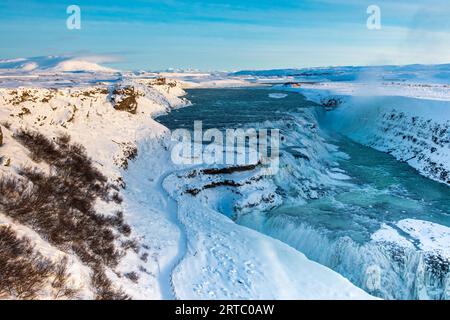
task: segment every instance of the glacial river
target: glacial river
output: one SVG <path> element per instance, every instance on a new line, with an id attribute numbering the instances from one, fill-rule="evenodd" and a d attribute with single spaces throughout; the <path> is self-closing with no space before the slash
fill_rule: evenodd
<path id="1" fill-rule="evenodd" d="M 444 256 L 425 254 L 409 235 L 401 231 L 396 224 L 403 219 L 412 219 L 432 222 L 450 228 L 450 188 L 420 175 L 408 165 L 395 160 L 392 156 L 358 144 L 334 132 L 328 132 L 326 123 L 321 124 L 327 140 L 348 156 L 337 159 L 339 168 L 347 177 L 344 185 L 321 197 L 297 202 L 293 199 L 285 199 L 286 204 L 266 212 L 255 212 L 236 216 L 236 222 L 264 233 L 280 240 L 299 250 L 309 258 L 332 268 L 360 287 L 377 296 L 390 299 L 450 299 L 450 264 Z M 194 120 L 203 120 L 203 128 L 238 128 L 248 124 L 289 120 L 303 108 L 322 109 L 298 93 L 285 93 L 273 96 L 275 92 L 262 88 L 241 88 L 237 89 L 189 89 L 187 97 L 194 105 L 177 110 L 156 119 L 170 129 L 185 128 L 192 129 Z M 384 226 L 389 226 L 413 244 L 412 248 L 405 249 L 392 243 L 376 243 L 372 235 Z M 378 283 L 368 283 L 368 273 L 378 273 Z M 281 152 L 291 152 L 283 147 Z"/>

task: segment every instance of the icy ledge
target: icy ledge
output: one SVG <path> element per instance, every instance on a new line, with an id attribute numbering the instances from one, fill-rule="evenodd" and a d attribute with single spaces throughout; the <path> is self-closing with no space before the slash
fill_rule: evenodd
<path id="1" fill-rule="evenodd" d="M 433 222 L 414 219 L 403 219 L 396 223 L 395 227 L 399 230 L 404 233 L 403 237 L 399 232 L 392 227 L 384 224 L 381 229 L 372 235 L 372 239 L 376 242 L 391 242 L 395 243 L 401 247 L 408 248 L 418 247 L 422 251 L 428 254 L 438 255 L 450 261 L 450 250 L 449 246 L 450 240 L 450 228 Z"/>
<path id="2" fill-rule="evenodd" d="M 433 222 L 414 219 L 403 219 L 392 225 L 385 224 L 376 232 L 372 236 L 372 241 L 378 244 L 382 244 L 399 263 L 398 271 L 403 272 L 405 284 L 414 289 L 414 295 L 419 299 L 442 299 L 446 300 L 450 298 L 450 279 L 448 276 L 448 272 L 450 264 L 450 252 L 449 248 L 450 236 L 450 228 Z"/>

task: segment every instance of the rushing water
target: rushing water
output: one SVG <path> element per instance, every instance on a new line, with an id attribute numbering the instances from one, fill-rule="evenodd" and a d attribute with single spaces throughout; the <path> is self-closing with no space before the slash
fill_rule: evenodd
<path id="1" fill-rule="evenodd" d="M 161 123 L 170 129 L 185 128 L 192 129 L 195 120 L 201 120 L 203 124 L 203 129 L 216 128 L 238 128 L 244 124 L 263 122 L 267 120 L 274 121 L 289 117 L 289 113 L 297 111 L 300 108 L 314 107 L 314 103 L 307 101 L 303 96 L 296 94 L 288 94 L 284 99 L 274 99 L 267 96 L 270 92 L 265 89 L 256 89 L 238 88 L 236 89 L 197 89 L 187 90 L 188 94 L 187 98 L 194 104 L 190 107 L 173 110 L 169 114 L 158 117 L 157 121 Z"/>
<path id="2" fill-rule="evenodd" d="M 450 227 L 450 188 L 423 177 L 405 163 L 398 162 L 391 156 L 363 146 L 333 133 L 331 142 L 350 157 L 339 160 L 339 167 L 350 177 L 346 186 L 331 194 L 301 203 L 281 206 L 269 212 L 255 212 L 238 217 L 237 222 L 279 239 L 298 249 L 310 258 L 330 267 L 339 272 L 359 286 L 374 294 L 384 298 L 430 298 L 435 299 L 450 298 L 450 266 L 442 261 L 430 263 L 430 257 L 415 249 L 406 252 L 398 248 L 385 247 L 371 241 L 371 235 L 384 224 L 393 225 L 403 219 L 410 218 L 429 221 Z M 177 110 L 156 119 L 170 129 L 192 128 L 194 120 L 203 120 L 203 128 L 234 128 L 251 123 L 288 119 L 303 108 L 318 108 L 299 94 L 291 93 L 280 99 L 271 98 L 267 89 L 190 89 L 188 98 L 194 103 L 192 107 Z M 375 288 L 367 284 L 368 271 L 374 265 L 381 270 L 381 284 Z"/>

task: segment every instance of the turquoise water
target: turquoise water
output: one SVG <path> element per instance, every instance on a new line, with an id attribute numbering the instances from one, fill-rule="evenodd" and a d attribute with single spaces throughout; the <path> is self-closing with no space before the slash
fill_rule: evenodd
<path id="1" fill-rule="evenodd" d="M 371 241 L 371 235 L 384 224 L 394 226 L 399 220 L 410 218 L 429 221 L 450 227 L 450 188 L 421 176 L 407 164 L 396 161 L 392 156 L 361 145 L 332 132 L 327 132 L 328 142 L 336 146 L 349 157 L 338 160 L 339 166 L 349 178 L 346 184 L 335 188 L 333 192 L 320 198 L 296 204 L 290 199 L 289 206 L 285 205 L 267 212 L 254 212 L 238 217 L 236 222 L 277 238 L 304 253 L 309 257 L 339 272 L 357 285 L 377 296 L 392 299 L 435 299 L 450 298 L 450 267 L 440 264 L 437 271 L 436 263 L 432 263 L 419 251 L 405 252 L 383 247 Z M 237 89 L 196 89 L 188 91 L 188 99 L 194 103 L 192 107 L 176 110 L 156 120 L 171 129 L 192 128 L 194 120 L 203 120 L 203 128 L 236 128 L 250 124 L 288 120 L 297 116 L 305 109 L 322 109 L 299 94 L 289 93 L 284 99 L 273 99 L 267 95 L 275 91 L 254 88 Z M 375 264 L 382 270 L 382 287 L 368 288 L 366 284 L 366 270 Z M 282 152 L 290 152 L 288 148 L 281 147 Z M 289 141 L 290 146 L 295 145 L 297 141 Z"/>
<path id="2" fill-rule="evenodd" d="M 351 157 L 347 160 L 339 160 L 340 167 L 350 178 L 351 186 L 342 188 L 335 194 L 318 199 L 311 200 L 302 205 L 277 208 L 268 214 L 269 218 L 279 215 L 288 215 L 296 218 L 300 222 L 306 223 L 324 230 L 333 238 L 348 236 L 358 243 L 364 243 L 370 240 L 370 235 L 381 227 L 382 223 L 392 224 L 403 219 L 410 218 L 430 221 L 450 227 L 450 188 L 419 175 L 416 170 L 406 164 L 395 160 L 392 156 L 361 145 L 342 137 L 331 142 L 339 146 L 340 150 Z"/>
<path id="3" fill-rule="evenodd" d="M 173 110 L 169 114 L 158 117 L 157 121 L 161 123 L 170 129 L 184 128 L 188 129 L 192 129 L 195 120 L 202 120 L 204 129 L 213 128 L 238 128 L 246 124 L 263 122 L 267 120 L 274 121 L 292 117 L 290 113 L 296 111 L 301 108 L 310 108 L 315 106 L 315 104 L 306 100 L 303 96 L 291 93 L 285 98 L 281 99 L 273 99 L 268 97 L 268 94 L 277 91 L 269 91 L 263 88 L 259 89 L 240 88 L 236 89 L 197 89 L 187 90 L 188 94 L 187 98 L 194 104 L 190 107 Z"/>

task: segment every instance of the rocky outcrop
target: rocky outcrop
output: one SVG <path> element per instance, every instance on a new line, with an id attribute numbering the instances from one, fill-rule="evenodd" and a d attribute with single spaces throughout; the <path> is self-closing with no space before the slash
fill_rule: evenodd
<path id="1" fill-rule="evenodd" d="M 117 110 L 124 111 L 128 112 L 132 114 L 136 114 L 138 105 L 137 98 L 143 95 L 142 93 L 138 92 L 138 90 L 131 86 L 126 86 L 122 87 L 118 87 L 114 88 L 111 96 L 111 100 L 115 109 Z"/>

